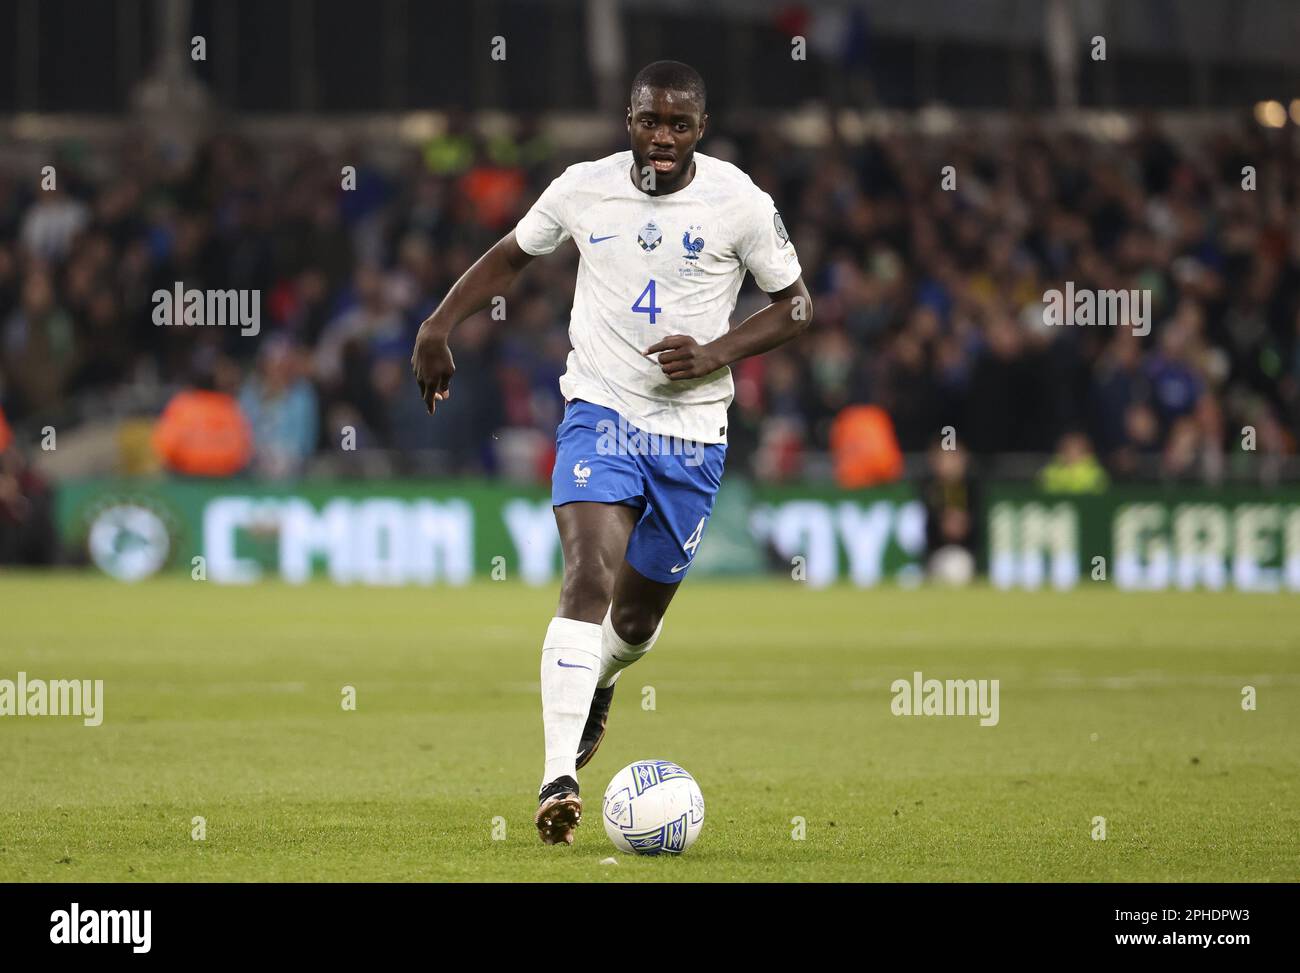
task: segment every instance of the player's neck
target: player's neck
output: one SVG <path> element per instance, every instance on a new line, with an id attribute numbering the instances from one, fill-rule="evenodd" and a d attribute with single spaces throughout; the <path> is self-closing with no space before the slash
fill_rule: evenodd
<path id="1" fill-rule="evenodd" d="M 697 161 L 692 157 L 690 169 L 679 185 L 668 188 L 658 188 L 652 192 L 642 188 L 637 179 L 638 172 L 635 160 L 632 164 L 628 173 L 635 187 L 648 195 L 654 197 L 660 197 L 673 194 L 682 191 L 692 183 L 696 173 Z"/>

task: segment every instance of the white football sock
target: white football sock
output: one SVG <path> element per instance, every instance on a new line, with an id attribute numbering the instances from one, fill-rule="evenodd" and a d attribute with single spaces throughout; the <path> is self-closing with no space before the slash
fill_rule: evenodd
<path id="1" fill-rule="evenodd" d="M 554 616 L 550 623 L 544 642 L 541 659 L 541 684 L 545 747 L 545 764 L 543 786 L 561 776 L 576 777 L 576 754 L 591 703 L 601 662 L 601 625 Z"/>
<path id="2" fill-rule="evenodd" d="M 598 688 L 608 688 L 616 682 L 621 671 L 637 661 L 652 648 L 661 633 L 663 622 L 663 618 L 649 639 L 643 643 L 636 645 L 625 642 L 613 629 L 611 616 L 612 604 L 601 626 L 601 665 L 597 682 Z"/>

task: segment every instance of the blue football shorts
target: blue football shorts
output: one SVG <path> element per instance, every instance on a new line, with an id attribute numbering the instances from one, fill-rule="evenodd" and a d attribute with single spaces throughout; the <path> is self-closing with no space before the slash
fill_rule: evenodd
<path id="1" fill-rule="evenodd" d="M 616 411 L 582 400 L 569 401 L 556 434 L 556 459 L 552 477 L 552 502 L 555 507 L 579 501 L 625 504 L 640 510 L 640 517 L 631 534 L 625 558 L 644 577 L 664 584 L 680 582 L 692 563 L 720 485 L 727 445 L 709 444 L 646 433 L 622 419 Z"/>

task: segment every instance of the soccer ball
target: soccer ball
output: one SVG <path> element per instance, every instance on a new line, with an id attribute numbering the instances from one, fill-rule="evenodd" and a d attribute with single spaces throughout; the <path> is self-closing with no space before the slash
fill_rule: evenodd
<path id="1" fill-rule="evenodd" d="M 680 854 L 692 845 L 702 829 L 705 809 L 702 793 L 693 777 L 679 765 L 667 760 L 641 760 L 628 765 L 614 776 L 604 794 L 602 818 L 607 835 L 616 847 L 622 851 L 641 855 Z"/>
<path id="2" fill-rule="evenodd" d="M 929 560 L 929 571 L 931 579 L 943 585 L 951 587 L 964 587 L 972 582 L 975 572 L 975 561 L 969 551 L 957 545 L 947 545 L 936 551 Z"/>

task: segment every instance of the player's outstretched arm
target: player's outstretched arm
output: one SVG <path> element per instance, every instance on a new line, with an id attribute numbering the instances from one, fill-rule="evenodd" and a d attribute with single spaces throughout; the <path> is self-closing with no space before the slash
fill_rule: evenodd
<path id="1" fill-rule="evenodd" d="M 433 415 L 435 403 L 450 397 L 449 384 L 455 369 L 448 342 L 452 329 L 466 318 L 488 306 L 495 297 L 506 292 L 518 274 L 534 257 L 518 246 L 513 229 L 489 250 L 461 276 L 435 310 L 421 325 L 417 335 L 411 360 L 414 375 L 428 412 Z"/>
<path id="2" fill-rule="evenodd" d="M 749 317 L 722 337 L 703 345 L 686 335 L 669 335 L 645 351 L 645 355 L 659 354 L 657 361 L 666 376 L 674 380 L 700 378 L 746 357 L 763 353 L 784 344 L 806 330 L 812 319 L 813 311 L 811 298 L 801 276 L 792 285 L 770 295 L 772 303 Z"/>

